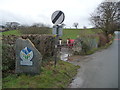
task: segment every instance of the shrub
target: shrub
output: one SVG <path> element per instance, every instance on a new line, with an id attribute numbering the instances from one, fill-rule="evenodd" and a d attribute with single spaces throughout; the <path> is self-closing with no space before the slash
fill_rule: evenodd
<path id="1" fill-rule="evenodd" d="M 107 39 L 107 35 L 106 37 L 103 33 L 98 33 L 99 39 L 98 47 L 100 47 L 105 46 L 108 41 Z"/>
<path id="2" fill-rule="evenodd" d="M 14 46 L 7 45 L 3 45 L 2 48 L 2 52 L 3 50 L 2 55 L 2 67 L 3 65 L 2 70 L 3 77 L 4 77 L 9 73 L 13 73 L 13 72 L 15 68 L 15 51 L 13 47 Z"/>
<path id="3" fill-rule="evenodd" d="M 87 50 L 88 52 L 90 50 L 90 46 L 86 43 L 83 41 L 81 41 L 82 48 L 82 52 L 85 54 L 87 54 Z"/>
<path id="4" fill-rule="evenodd" d="M 50 34 L 51 32 L 50 28 L 48 27 L 22 27 L 19 31 L 23 34 Z"/>
<path id="5" fill-rule="evenodd" d="M 80 34 L 80 38 L 79 36 L 75 41 L 75 45 L 74 43 L 73 52 L 74 50 L 75 54 L 87 54 L 87 52 L 92 50 L 93 49 L 98 47 L 98 44 L 99 38 L 96 34 L 91 32 L 91 31 L 87 33 L 86 33 L 82 31 Z"/>

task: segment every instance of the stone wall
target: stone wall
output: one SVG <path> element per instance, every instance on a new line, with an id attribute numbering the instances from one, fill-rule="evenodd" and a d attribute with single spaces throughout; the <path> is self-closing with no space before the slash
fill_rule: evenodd
<path id="1" fill-rule="evenodd" d="M 36 35 L 38 34 L 34 35 L 35 34 L 31 35 L 33 34 L 29 35 L 25 35 L 19 36 L 12 35 L 6 36 L 2 36 L 2 66 L 3 66 L 2 68 L 3 76 L 7 75 L 9 73 L 14 73 L 15 67 L 15 59 L 16 61 L 15 54 L 15 43 L 18 38 L 20 38 L 27 39 L 27 38 L 31 40 L 31 41 L 42 55 L 43 60 L 43 62 L 45 58 L 48 57 L 53 56 L 54 52 L 54 40 L 55 38 L 51 35 Z M 21 43 L 20 41 L 19 43 Z"/>
<path id="2" fill-rule="evenodd" d="M 21 38 L 20 37 L 24 39 L 28 39 L 27 38 L 31 40 L 31 41 L 35 46 L 38 50 L 40 53 L 41 51 L 42 56 L 44 57 L 53 55 L 54 45 L 54 40 L 55 38 L 51 35 L 42 35 L 34 34 L 30 34 L 28 35 L 14 36 L 16 35 L 3 36 L 2 39 L 3 44 L 5 44 L 12 47 L 14 50 L 15 47 L 14 46 L 17 38 Z"/>

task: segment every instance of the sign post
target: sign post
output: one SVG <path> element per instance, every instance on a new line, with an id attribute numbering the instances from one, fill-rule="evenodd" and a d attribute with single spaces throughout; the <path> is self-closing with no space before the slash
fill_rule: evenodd
<path id="1" fill-rule="evenodd" d="M 58 46 L 59 36 L 62 36 L 62 25 L 61 25 L 65 18 L 65 16 L 63 12 L 59 10 L 57 11 L 55 11 L 52 15 L 51 19 L 53 24 L 54 24 L 53 29 L 53 34 L 56 35 L 55 40 L 55 51 L 54 49 L 55 53 L 55 67 L 57 62 L 57 58 Z"/>

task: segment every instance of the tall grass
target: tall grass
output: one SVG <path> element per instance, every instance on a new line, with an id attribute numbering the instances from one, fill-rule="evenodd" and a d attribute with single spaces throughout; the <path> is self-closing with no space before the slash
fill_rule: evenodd
<path id="1" fill-rule="evenodd" d="M 3 88 L 66 88 L 72 79 L 76 74 L 77 73 L 77 69 L 81 67 L 77 66 L 76 66 L 67 62 L 59 60 L 57 64 L 59 64 L 55 67 L 57 68 L 54 68 L 54 62 L 50 62 L 45 65 L 45 67 L 41 67 L 41 73 L 38 75 L 34 75 L 36 76 L 22 74 L 18 76 L 19 75 L 12 74 L 4 78 L 3 79 Z"/>

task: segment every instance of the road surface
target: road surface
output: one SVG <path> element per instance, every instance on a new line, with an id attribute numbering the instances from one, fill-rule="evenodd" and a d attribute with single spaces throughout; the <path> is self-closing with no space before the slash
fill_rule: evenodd
<path id="1" fill-rule="evenodd" d="M 78 71 L 78 73 L 68 87 L 71 88 L 118 88 L 118 41 L 120 41 L 117 36 L 118 36 L 117 33 L 114 41 L 112 45 L 108 48 L 100 51 L 88 56 L 85 56 L 84 59 L 82 59 L 76 60 L 71 63 L 73 63 L 77 65 L 80 65 L 81 67 Z"/>

